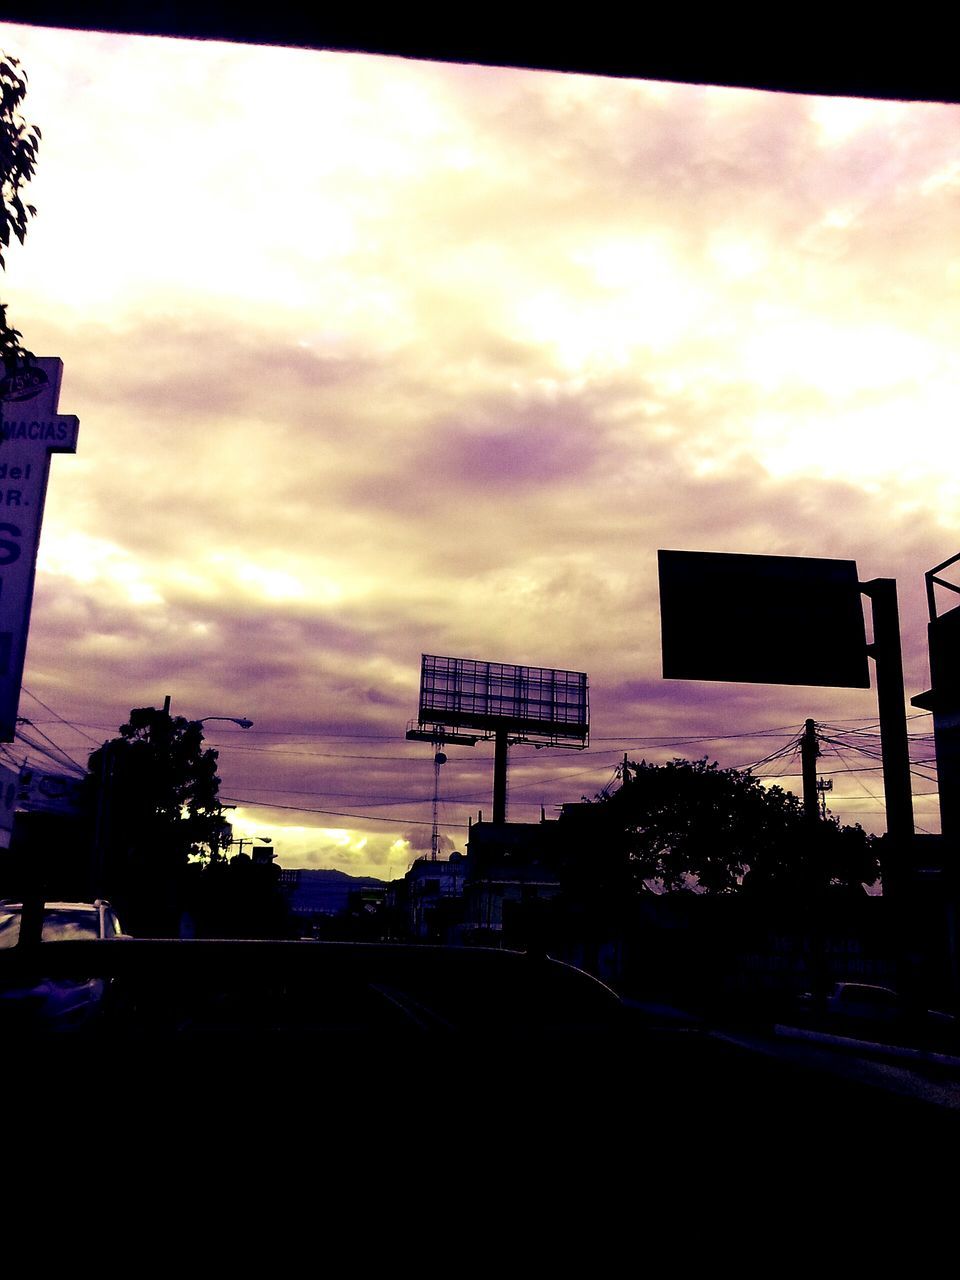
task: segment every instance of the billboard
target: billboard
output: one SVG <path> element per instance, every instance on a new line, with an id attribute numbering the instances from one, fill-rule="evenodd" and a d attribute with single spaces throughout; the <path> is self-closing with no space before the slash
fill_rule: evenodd
<path id="1" fill-rule="evenodd" d="M 471 728 L 493 732 L 504 730 L 557 745 L 586 746 L 589 732 L 588 684 L 586 673 L 430 655 L 422 655 L 419 713 L 419 723 Z"/>
<path id="2" fill-rule="evenodd" d="M 78 418 L 57 413 L 63 365 L 57 357 L 38 358 L 0 379 L 0 741 L 13 742 L 34 587 L 34 578 L 51 454 L 76 451 Z"/>
<path id="3" fill-rule="evenodd" d="M 866 638 L 856 562 L 847 560 L 662 550 L 658 552 L 663 673 L 664 678 L 863 688 L 870 687 Z"/>

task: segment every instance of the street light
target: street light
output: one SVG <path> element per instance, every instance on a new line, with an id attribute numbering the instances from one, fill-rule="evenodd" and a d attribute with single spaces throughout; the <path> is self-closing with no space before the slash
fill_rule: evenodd
<path id="1" fill-rule="evenodd" d="M 248 729 L 252 727 L 254 722 L 246 718 L 240 718 L 221 716 L 208 716 L 193 722 L 201 725 L 211 720 L 227 721 L 234 723 L 244 730 Z"/>
<path id="2" fill-rule="evenodd" d="M 251 728 L 254 722 L 244 717 L 240 718 L 215 715 L 189 721 L 190 724 L 202 725 L 210 720 L 228 721 L 234 723 L 243 729 L 247 729 Z M 161 713 L 169 720 L 171 717 L 171 695 L 166 695 Z"/>
<path id="3" fill-rule="evenodd" d="M 272 837 L 256 836 L 258 837 L 247 837 L 230 839 L 227 843 L 229 845 L 239 845 L 239 853 L 242 854 L 244 843 L 253 846 L 257 839 L 268 846 L 272 846 Z"/>

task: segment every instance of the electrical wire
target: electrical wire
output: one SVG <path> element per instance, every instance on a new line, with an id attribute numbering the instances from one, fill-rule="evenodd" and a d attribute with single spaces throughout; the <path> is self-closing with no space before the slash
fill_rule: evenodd
<path id="1" fill-rule="evenodd" d="M 840 762 L 851 776 L 859 785 L 869 798 L 871 798 L 881 810 L 884 806 L 884 800 L 872 793 L 866 785 L 862 782 L 854 771 L 849 769 L 839 752 L 836 746 L 832 742 L 827 743 Z"/>
<path id="2" fill-rule="evenodd" d="M 800 740 L 799 736 L 795 736 L 778 750 L 759 760 L 751 764 L 739 767 L 745 772 L 750 772 L 754 769 L 762 766 L 775 760 L 796 752 L 800 744 Z"/>
<path id="3" fill-rule="evenodd" d="M 849 750 L 855 751 L 875 760 L 881 761 L 878 767 L 882 767 L 882 754 L 869 750 L 857 743 L 850 743 L 840 739 L 822 736 L 821 740 L 836 746 L 842 746 Z M 935 761 L 920 760 L 911 762 L 910 773 L 914 776 L 926 781 L 938 781 L 937 778 L 921 771 L 914 766 L 918 764 L 935 763 Z"/>
<path id="4" fill-rule="evenodd" d="M 843 772 L 849 774 L 880 809 L 884 803 L 859 779 L 859 774 L 882 769 L 882 763 L 852 767 L 839 752 L 843 748 L 875 761 L 881 762 L 879 724 L 875 719 L 859 717 L 818 726 L 842 768 L 817 771 L 825 775 Z M 735 766 L 748 773 L 766 767 L 797 751 L 801 741 L 793 726 L 778 726 L 728 733 L 691 735 L 611 736 L 593 738 L 595 743 L 617 742 L 625 748 L 645 746 L 656 749 L 688 746 L 692 744 L 764 738 L 792 729 L 794 736 L 776 750 L 747 765 Z M 412 763 L 411 754 L 381 754 L 314 751 L 270 744 L 256 745 L 229 741 L 215 744 L 217 750 L 270 755 L 298 755 L 316 759 L 378 761 L 391 764 Z M 276 737 L 292 744 L 298 740 L 406 742 L 393 734 L 338 733 L 327 730 L 283 730 L 257 729 L 246 731 L 253 736 Z M 29 726 L 48 746 L 18 729 L 17 738 L 43 758 L 84 775 L 86 769 L 30 719 Z M 419 825 L 433 824 L 400 816 L 330 810 L 309 806 L 286 805 L 266 800 L 242 800 L 234 802 L 255 807 L 281 809 L 332 816 Z M 511 793 L 594 776 L 601 766 L 599 762 L 594 768 L 511 783 Z M 58 722 L 96 745 L 100 743 L 83 729 L 108 727 L 72 722 L 61 715 L 25 686 L 23 690 Z M 366 808 L 395 805 L 405 807 L 431 802 L 426 798 L 404 799 L 398 797 L 379 799 L 362 798 Z M 345 796 L 361 793 L 333 793 L 308 790 L 255 788 L 260 795 Z M 487 788 L 443 797 L 442 804 L 469 803 L 487 795 Z M 936 764 L 933 758 L 926 756 L 912 761 L 911 773 L 924 781 L 937 783 L 937 779 L 915 767 Z M 933 739 L 932 733 L 907 734 L 911 745 L 928 745 Z M 803 776 L 796 771 L 779 774 L 765 773 L 756 775 L 766 781 Z M 582 753 L 602 758 L 620 752 L 613 747 Z M 607 794 L 617 778 L 617 769 L 598 793 Z M 19 766 L 11 752 L 3 747 L 4 757 Z M 911 721 L 931 713 L 921 711 L 906 717 Z M 440 826 L 457 827 L 463 823 L 443 822 Z M 936 790 L 917 794 L 935 797 Z M 526 753 L 516 763 L 530 757 Z M 533 748 L 536 744 L 519 744 Z"/>
<path id="5" fill-rule="evenodd" d="M 86 770 L 69 756 L 50 739 L 46 739 L 54 748 L 58 754 L 54 754 L 50 749 L 23 732 L 22 726 L 16 729 L 16 739 L 25 743 L 42 756 L 56 764 L 61 768 L 69 768 L 81 776 L 86 776 Z"/>
<path id="6" fill-rule="evenodd" d="M 18 722 L 21 726 L 25 724 L 30 726 L 56 752 L 60 754 L 63 758 L 80 771 L 86 774 L 86 769 L 71 757 L 68 752 L 52 739 L 42 730 L 28 719 L 24 717 L 18 717 Z"/>
<path id="7" fill-rule="evenodd" d="M 64 718 L 29 689 L 25 685 L 21 685 L 22 692 L 24 692 L 59 721 L 79 734 L 98 747 L 101 745 L 97 740 L 86 733 L 76 724 Z"/>
<path id="8" fill-rule="evenodd" d="M 327 810 L 314 807 L 273 804 L 247 800 L 231 796 L 225 796 L 221 798 L 240 807 L 267 808 L 287 811 L 311 813 L 355 819 L 360 818 L 372 821 L 390 822 L 405 825 L 415 825 L 432 826 L 432 821 L 418 820 L 396 815 L 386 816 Z M 462 828 L 464 824 L 460 822 L 456 823 L 446 822 L 437 825 Z"/>
<path id="9" fill-rule="evenodd" d="M 363 800 L 368 807 L 376 807 L 394 804 L 401 806 L 432 803 L 432 796 L 419 796 L 411 798 L 391 797 L 378 800 L 366 799 L 366 793 L 342 793 L 306 788 L 276 788 L 253 786 L 252 790 L 264 795 L 276 794 L 330 798 L 346 798 L 355 797 Z M 553 774 L 548 778 L 538 778 L 530 781 L 511 784 L 511 793 L 518 791 L 595 776 L 599 769 L 593 769 L 564 774 Z M 485 798 L 489 793 L 489 786 L 477 790 L 450 794 L 443 797 L 444 803 L 466 803 Z"/>

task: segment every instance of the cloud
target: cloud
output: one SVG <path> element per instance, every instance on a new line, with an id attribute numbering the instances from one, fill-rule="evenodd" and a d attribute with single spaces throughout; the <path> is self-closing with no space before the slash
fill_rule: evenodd
<path id="1" fill-rule="evenodd" d="M 35 349 L 65 359 L 62 409 L 81 417 L 79 453 L 52 463 L 26 683 L 95 737 L 168 692 L 185 715 L 249 715 L 253 732 L 215 726 L 225 790 L 273 825 L 303 865 L 398 869 L 429 844 L 433 776 L 429 745 L 405 742 L 423 651 L 587 670 L 591 683 L 595 742 L 583 756 L 511 749 L 511 814 L 523 818 L 604 785 L 623 752 L 674 753 L 670 739 L 718 736 L 703 747 L 736 764 L 768 754 L 769 740 L 727 736 L 876 712 L 874 694 L 662 681 L 655 554 L 659 547 L 856 558 L 862 575 L 898 578 L 908 693 L 927 687 L 922 573 L 957 547 L 956 445 L 942 425 L 957 418 L 956 108 L 916 104 L 847 104 L 790 96 L 332 55 L 15 29 L 44 136 L 36 198 L 41 214 L 9 272 L 11 315 Z M 466 816 L 489 806 L 491 748 L 452 751 L 443 775 L 445 835 L 462 845 Z M 248 89 L 256 79 L 273 85 L 271 114 Z"/>

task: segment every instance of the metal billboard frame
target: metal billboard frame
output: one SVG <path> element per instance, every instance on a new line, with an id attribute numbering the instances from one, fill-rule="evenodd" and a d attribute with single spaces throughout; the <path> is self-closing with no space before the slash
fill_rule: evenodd
<path id="1" fill-rule="evenodd" d="M 423 654 L 421 658 L 421 676 L 418 721 L 423 724 L 475 729 L 490 735 L 502 730 L 526 741 L 540 741 L 547 746 L 583 748 L 589 744 L 589 695 L 587 675 L 582 672 Z"/>
<path id="2" fill-rule="evenodd" d="M 901 893 L 908 851 L 915 832 L 896 579 L 885 578 L 859 581 L 855 560 L 659 550 L 658 554 L 661 614 L 661 644 L 664 678 L 870 688 L 868 657 L 874 660 L 889 851 L 883 867 L 884 892 Z M 871 601 L 873 641 L 866 643 L 861 596 Z M 700 618 L 705 613 L 722 618 L 724 633 L 720 638 Z"/>
<path id="3" fill-rule="evenodd" d="M 407 731 L 407 737 L 424 737 L 428 732 L 436 743 L 444 739 L 444 730 L 472 729 L 495 741 L 493 804 L 493 823 L 506 823 L 507 753 L 510 743 L 531 742 L 535 745 L 582 749 L 589 743 L 589 694 L 587 673 L 564 670 L 422 654 L 418 719 L 419 729 Z"/>

